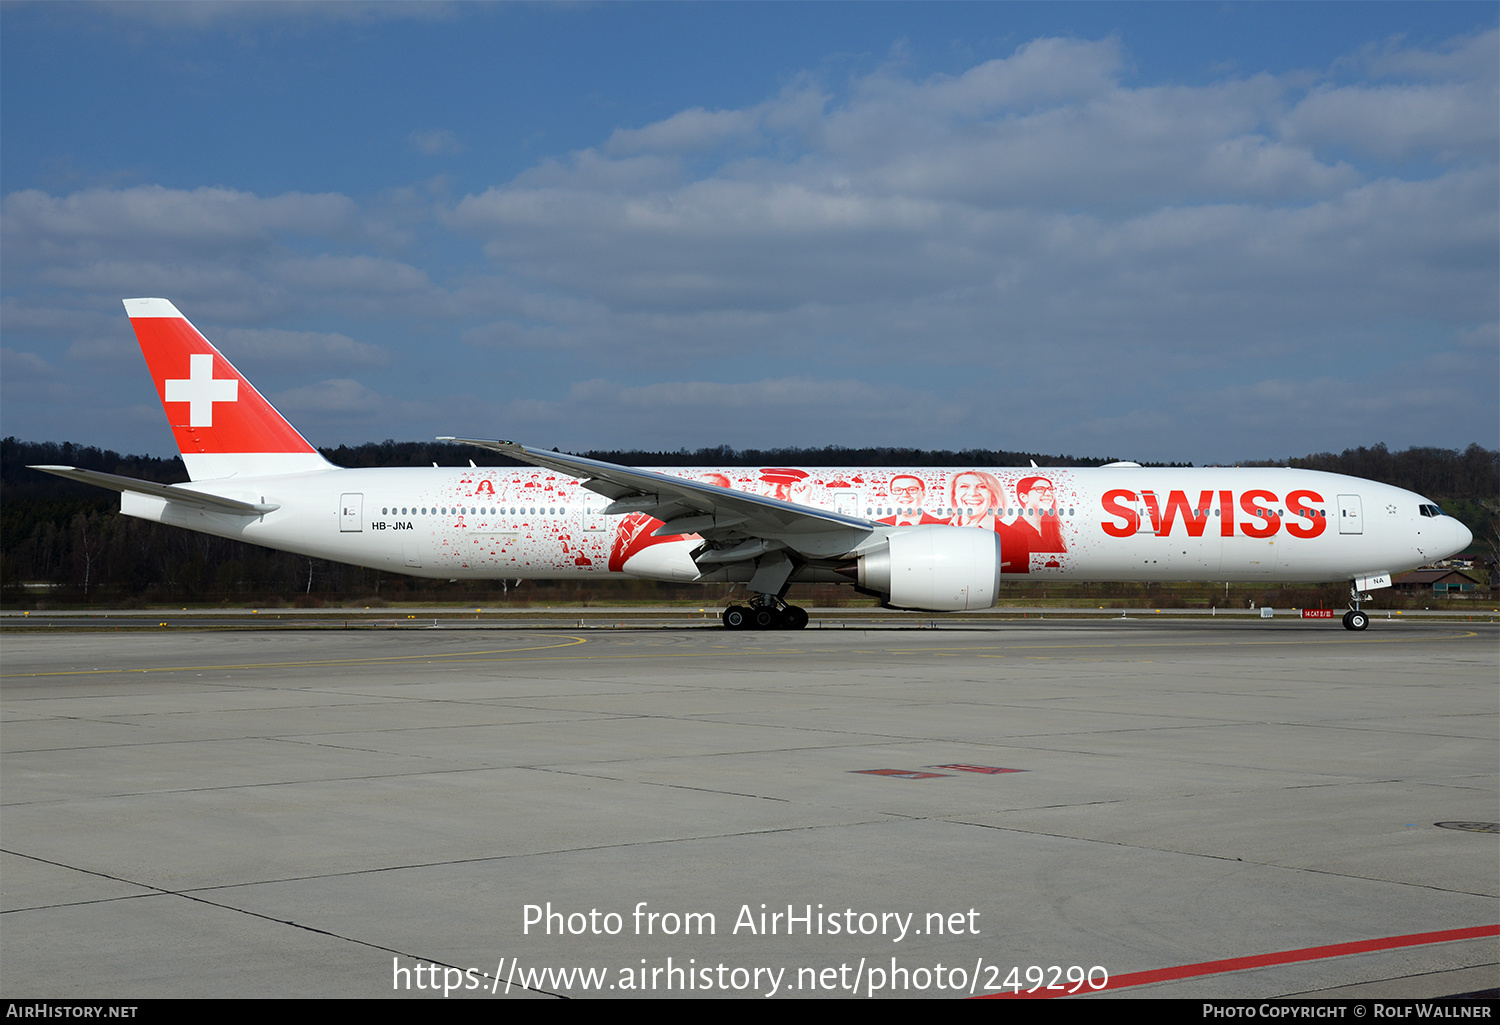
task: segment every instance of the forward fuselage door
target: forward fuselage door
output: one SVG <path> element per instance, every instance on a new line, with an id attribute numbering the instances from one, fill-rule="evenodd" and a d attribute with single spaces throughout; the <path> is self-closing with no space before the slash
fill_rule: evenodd
<path id="1" fill-rule="evenodd" d="M 1362 534 L 1362 520 L 1360 495 L 1337 495 L 1339 510 L 1339 534 Z"/>
<path id="2" fill-rule="evenodd" d="M 346 493 L 341 496 L 340 505 L 340 532 L 362 532 L 362 494 L 356 493 Z"/>

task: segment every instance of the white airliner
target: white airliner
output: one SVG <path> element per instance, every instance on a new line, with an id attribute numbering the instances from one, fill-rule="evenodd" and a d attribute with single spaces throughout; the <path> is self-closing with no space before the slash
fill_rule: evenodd
<path id="1" fill-rule="evenodd" d="M 1352 582 L 1346 629 L 1365 630 L 1364 591 L 1389 586 L 1392 574 L 1455 554 L 1473 540 L 1467 528 L 1421 496 L 1384 484 L 1322 472 L 1273 468 L 1154 469 L 1126 462 L 1085 469 L 994 468 L 914 469 L 743 467 L 642 470 L 501 441 L 463 440 L 530 465 L 526 468 L 338 468 L 324 459 L 168 300 L 142 297 L 124 302 L 192 481 L 170 486 L 69 467 L 35 468 L 121 492 L 121 513 L 300 554 L 427 578 L 543 579 L 621 576 L 670 581 L 743 581 L 751 597 L 724 610 L 725 626 L 803 628 L 808 614 L 783 600 L 792 582 L 846 582 L 903 610 L 956 611 L 991 607 L 1004 579 L 1116 581 Z"/>

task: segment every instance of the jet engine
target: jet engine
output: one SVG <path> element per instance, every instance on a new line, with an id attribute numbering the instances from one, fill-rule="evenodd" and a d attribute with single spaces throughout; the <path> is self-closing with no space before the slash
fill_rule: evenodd
<path id="1" fill-rule="evenodd" d="M 861 588 L 886 596 L 889 606 L 929 611 L 961 611 L 993 607 L 998 594 L 1002 562 L 999 536 L 992 531 L 954 526 L 936 525 L 918 527 L 888 536 L 885 546 L 860 556 L 857 561 L 857 578 Z"/>

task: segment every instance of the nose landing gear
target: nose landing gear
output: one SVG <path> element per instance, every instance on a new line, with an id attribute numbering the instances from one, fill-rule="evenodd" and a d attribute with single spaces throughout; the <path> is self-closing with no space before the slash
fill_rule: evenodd
<path id="1" fill-rule="evenodd" d="M 1342 616 L 1342 624 L 1346 630 L 1355 631 L 1363 631 L 1369 626 L 1369 615 L 1360 610 L 1360 604 L 1362 600 L 1367 600 L 1370 596 L 1361 594 L 1357 586 L 1351 585 L 1351 609 Z"/>

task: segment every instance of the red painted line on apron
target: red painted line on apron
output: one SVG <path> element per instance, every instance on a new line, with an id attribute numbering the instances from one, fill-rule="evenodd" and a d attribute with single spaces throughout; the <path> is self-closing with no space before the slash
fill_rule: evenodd
<path id="1" fill-rule="evenodd" d="M 1127 974 L 1111 977 L 1102 989 L 1094 990 L 1085 985 L 1078 993 L 1102 992 L 1159 982 L 1245 970 L 1251 968 L 1301 962 L 1367 952 L 1493 936 L 1500 936 L 1500 924 L 1358 941 L 1241 957 Z M 1069 995 L 1066 990 L 1039 990 L 1035 992 L 988 994 L 980 999 L 1045 999 Z"/>

